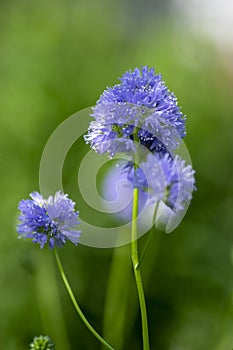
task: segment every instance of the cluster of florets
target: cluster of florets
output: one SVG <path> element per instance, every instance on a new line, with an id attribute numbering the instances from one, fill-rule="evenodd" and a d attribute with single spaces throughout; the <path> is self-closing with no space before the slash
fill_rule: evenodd
<path id="1" fill-rule="evenodd" d="M 35 337 L 34 338 L 30 345 L 30 350 L 55 350 L 55 346 L 51 340 L 48 336 L 44 336 L 40 335 Z"/>
<path id="2" fill-rule="evenodd" d="M 41 248 L 48 242 L 50 248 L 54 248 L 54 246 L 63 246 L 67 240 L 71 241 L 72 243 L 77 244 L 79 240 L 80 232 L 77 228 L 78 220 L 78 212 L 74 211 L 75 203 L 69 199 L 67 195 L 62 193 L 59 191 L 53 196 L 49 196 L 48 199 L 44 199 L 37 191 L 30 194 L 31 199 L 23 200 L 20 201 L 18 208 L 21 212 L 19 219 L 22 222 L 16 227 L 20 237 L 31 238 L 34 243 L 39 243 Z"/>
<path id="3" fill-rule="evenodd" d="M 154 69 L 146 66 L 140 69 L 136 68 L 133 72 L 126 72 L 120 79 L 121 83 L 105 90 L 93 110 L 94 121 L 90 125 L 88 134 L 85 139 L 97 153 L 108 153 L 112 156 L 119 152 L 136 152 L 135 141 L 145 146 L 152 152 L 161 152 L 165 153 L 168 150 L 173 150 L 177 148 L 181 138 L 185 136 L 185 119 L 177 104 L 177 100 L 174 94 L 170 92 L 163 81 L 160 74 L 155 74 Z"/>
<path id="4" fill-rule="evenodd" d="M 124 169 L 128 174 L 128 178 L 134 186 L 147 192 L 154 202 L 162 201 L 176 212 L 183 209 L 185 203 L 191 199 L 195 181 L 193 168 L 174 154 L 186 132 L 185 127 L 185 118 L 179 108 L 174 94 L 168 90 L 160 74 L 155 74 L 154 69 L 147 66 L 127 72 L 120 79 L 121 83 L 105 90 L 94 108 L 92 115 L 94 119 L 91 123 L 85 139 L 97 153 L 107 153 L 112 157 L 117 153 L 125 153 L 132 156 L 132 161 L 127 163 Z M 134 159 L 138 159 L 138 163 L 135 167 Z M 143 153 L 145 157 L 137 156 Z M 146 152 L 140 151 L 144 148 Z"/>

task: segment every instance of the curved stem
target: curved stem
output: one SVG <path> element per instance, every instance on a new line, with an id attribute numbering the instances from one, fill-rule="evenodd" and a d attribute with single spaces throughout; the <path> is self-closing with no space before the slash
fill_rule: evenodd
<path id="1" fill-rule="evenodd" d="M 136 283 L 137 288 L 141 313 L 142 328 L 143 342 L 143 350 L 150 350 L 149 343 L 148 327 L 147 316 L 145 298 L 143 288 L 141 275 L 140 268 L 138 265 L 139 261 L 138 260 L 137 234 L 137 227 L 138 205 L 138 189 L 134 187 L 133 198 L 132 223 L 131 228 L 131 255 L 133 266 Z"/>
<path id="2" fill-rule="evenodd" d="M 54 249 L 55 257 L 61 276 L 63 281 L 75 309 L 78 314 L 83 322 L 93 335 L 107 348 L 111 350 L 114 350 L 114 348 L 105 341 L 95 330 L 90 324 L 84 315 L 79 306 L 76 300 L 71 287 L 68 281 L 63 268 L 57 249 L 56 248 Z"/>

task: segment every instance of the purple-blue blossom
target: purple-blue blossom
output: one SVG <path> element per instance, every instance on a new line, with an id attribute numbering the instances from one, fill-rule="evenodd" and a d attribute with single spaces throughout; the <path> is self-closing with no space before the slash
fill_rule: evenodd
<path id="1" fill-rule="evenodd" d="M 161 153 L 171 152 L 178 147 L 181 138 L 185 136 L 185 119 L 177 103 L 177 99 L 173 93 L 169 91 L 162 79 L 161 74 L 156 74 L 153 68 L 149 69 L 147 66 L 126 72 L 120 79 L 121 83 L 105 90 L 93 110 L 94 121 L 91 121 L 88 133 L 85 137 L 86 142 L 98 153 L 108 153 L 112 156 L 119 152 L 136 152 L 134 142 L 138 142 L 146 147 L 153 152 L 163 152 Z"/>
<path id="2" fill-rule="evenodd" d="M 67 239 L 76 245 L 79 242 L 80 232 L 77 228 L 78 223 L 78 213 L 75 209 L 75 202 L 68 198 L 68 195 L 57 191 L 54 196 L 50 196 L 45 200 L 42 195 L 37 192 L 34 192 L 30 194 L 31 199 L 24 200 L 20 200 L 18 208 L 21 212 L 19 219 L 20 222 L 17 227 L 17 231 L 20 239 L 22 237 L 27 238 L 31 238 L 34 243 L 38 243 L 42 249 L 47 242 L 50 248 L 54 248 L 56 246 L 62 246 L 66 243 Z"/>
<path id="3" fill-rule="evenodd" d="M 194 171 L 191 165 L 186 165 L 185 161 L 176 155 L 174 159 L 168 154 L 160 156 L 149 153 L 145 161 L 140 164 L 140 167 L 129 172 L 128 179 L 137 187 L 142 190 L 147 191 L 152 203 L 162 201 L 176 213 L 183 210 L 185 208 L 185 204 L 190 201 L 192 197 L 192 193 L 195 188 L 195 182 Z M 148 186 L 144 186 L 147 182 Z"/>

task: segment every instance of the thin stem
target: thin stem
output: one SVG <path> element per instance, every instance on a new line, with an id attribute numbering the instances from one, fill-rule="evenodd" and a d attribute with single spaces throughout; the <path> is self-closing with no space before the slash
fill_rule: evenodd
<path id="1" fill-rule="evenodd" d="M 131 228 L 131 255 L 133 266 L 136 283 L 137 288 L 141 313 L 142 328 L 143 342 L 143 350 L 150 350 L 149 343 L 148 327 L 147 316 L 145 298 L 143 288 L 141 274 L 139 266 L 137 269 L 137 267 L 139 262 L 138 259 L 137 235 L 137 227 L 138 205 L 138 197 L 139 193 L 137 188 L 134 188 L 133 197 L 132 223 Z"/>
<path id="2" fill-rule="evenodd" d="M 149 245 L 150 242 L 153 235 L 154 229 L 154 225 L 156 217 L 158 207 L 158 203 L 160 202 L 157 202 L 155 206 L 155 208 L 152 220 L 152 226 L 149 232 L 149 235 L 143 249 L 138 263 L 136 267 L 138 269 L 142 262 L 145 254 Z"/>
<path id="3" fill-rule="evenodd" d="M 68 281 L 63 268 L 57 249 L 56 248 L 54 249 L 55 257 L 61 276 L 63 281 L 75 309 L 78 314 L 83 322 L 93 335 L 107 348 L 111 350 L 114 350 L 114 348 L 107 343 L 95 330 L 90 324 L 84 315 L 79 306 L 76 300 L 71 287 Z"/>

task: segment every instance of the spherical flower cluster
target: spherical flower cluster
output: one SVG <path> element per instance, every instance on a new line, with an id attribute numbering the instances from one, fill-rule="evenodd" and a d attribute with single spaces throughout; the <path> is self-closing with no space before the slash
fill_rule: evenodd
<path id="1" fill-rule="evenodd" d="M 185 119 L 177 104 L 177 100 L 174 94 L 169 91 L 162 79 L 160 74 L 155 74 L 154 69 L 145 66 L 140 69 L 137 68 L 133 71 L 126 72 L 120 79 L 121 83 L 105 90 L 93 110 L 94 121 L 91 121 L 88 133 L 85 137 L 86 142 L 91 144 L 91 146 L 97 153 L 107 153 L 112 156 L 119 152 L 136 152 L 134 141 L 143 145 L 153 152 L 160 152 L 164 153 L 174 151 L 178 146 L 181 138 L 185 136 Z"/>
<path id="2" fill-rule="evenodd" d="M 186 203 L 190 201 L 192 197 L 192 193 L 195 187 L 194 171 L 191 165 L 186 165 L 184 160 L 182 160 L 177 154 L 173 159 L 168 153 L 164 156 L 160 157 L 151 153 L 147 157 L 146 161 L 140 164 L 140 168 L 136 169 L 134 177 L 137 180 L 134 186 L 148 192 L 148 196 L 150 197 L 152 202 L 157 202 L 162 201 L 176 213 L 183 210 Z"/>
<path id="3" fill-rule="evenodd" d="M 78 223 L 78 212 L 74 211 L 75 203 L 69 199 L 67 194 L 64 194 L 59 191 L 53 196 L 49 196 L 48 199 L 44 199 L 42 195 L 37 192 L 34 192 L 30 194 L 31 199 L 20 201 L 18 208 L 21 212 L 19 219 L 21 221 L 18 226 L 17 230 L 19 237 L 32 238 L 32 242 L 40 244 L 41 249 L 48 242 L 49 246 L 51 249 L 55 246 L 63 246 L 67 240 L 71 241 L 72 243 L 77 244 L 80 236 L 80 232 L 76 227 Z"/>

